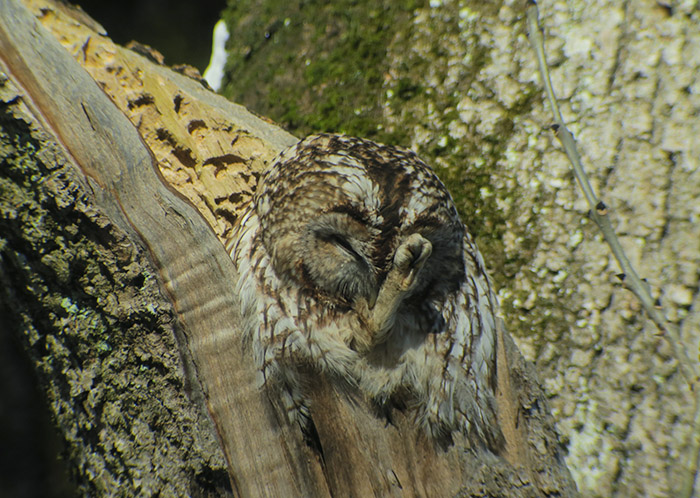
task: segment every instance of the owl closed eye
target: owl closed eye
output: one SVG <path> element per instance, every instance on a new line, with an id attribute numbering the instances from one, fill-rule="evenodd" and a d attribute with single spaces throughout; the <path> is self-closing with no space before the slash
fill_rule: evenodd
<path id="1" fill-rule="evenodd" d="M 496 325 L 496 299 L 479 252 L 459 218 L 449 193 L 431 169 L 410 151 L 356 138 L 326 134 L 308 137 L 279 155 L 262 176 L 256 193 L 236 225 L 227 248 L 238 270 L 237 291 L 240 297 L 244 336 L 267 386 L 280 394 L 294 419 L 295 413 L 308 413 L 303 374 L 310 367 L 351 384 L 372 403 L 407 405 L 432 438 L 444 440 L 459 430 L 474 440 L 497 449 L 503 440 L 496 421 L 494 393 Z"/>
<path id="2" fill-rule="evenodd" d="M 301 247 L 304 252 L 301 264 L 303 281 L 308 285 L 309 290 L 316 289 L 329 298 L 336 298 L 350 304 L 361 298 L 372 301 L 376 300 L 377 272 L 369 253 L 371 245 L 372 231 L 364 224 L 345 213 L 331 212 L 322 215 L 308 223 L 302 236 Z"/>

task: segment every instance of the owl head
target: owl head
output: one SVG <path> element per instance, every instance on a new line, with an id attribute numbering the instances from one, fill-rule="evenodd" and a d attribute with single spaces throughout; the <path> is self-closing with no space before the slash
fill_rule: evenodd
<path id="1" fill-rule="evenodd" d="M 463 246 L 464 228 L 449 194 L 431 169 L 411 151 L 377 144 L 368 140 L 334 135 L 317 135 L 309 137 L 285 152 L 263 176 L 254 202 L 263 233 L 263 241 L 277 276 L 291 285 L 302 288 L 308 295 L 340 307 L 352 306 L 360 300 L 373 305 L 384 282 L 397 259 L 397 250 L 414 234 L 419 234 L 430 246 L 429 258 L 420 262 L 420 272 L 410 294 L 424 300 L 457 290 L 464 275 Z M 408 258 L 415 257 L 416 262 L 426 253 L 408 248 Z"/>

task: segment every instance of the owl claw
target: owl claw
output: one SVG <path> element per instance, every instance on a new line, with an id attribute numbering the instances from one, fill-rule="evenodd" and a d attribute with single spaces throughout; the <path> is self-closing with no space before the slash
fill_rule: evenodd
<path id="1" fill-rule="evenodd" d="M 370 294 L 366 299 L 367 306 L 370 310 L 374 308 L 378 297 L 378 291 L 374 288 L 370 290 Z"/>

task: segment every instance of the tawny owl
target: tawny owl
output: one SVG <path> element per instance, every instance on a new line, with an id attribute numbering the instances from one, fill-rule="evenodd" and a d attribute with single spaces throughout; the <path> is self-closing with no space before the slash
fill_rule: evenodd
<path id="1" fill-rule="evenodd" d="M 236 289 L 241 301 L 244 335 L 253 352 L 264 382 L 290 398 L 287 403 L 305 410 L 303 371 L 316 369 L 349 382 L 371 402 L 386 406 L 397 401 L 415 411 L 417 420 L 435 439 L 448 438 L 457 430 L 492 447 L 499 446 L 502 437 L 496 421 L 494 396 L 496 337 L 496 298 L 480 253 L 458 215 L 449 193 L 433 171 L 411 151 L 346 136 L 320 135 L 309 137 L 281 153 L 261 177 L 255 196 L 239 220 L 227 248 L 239 272 Z"/>

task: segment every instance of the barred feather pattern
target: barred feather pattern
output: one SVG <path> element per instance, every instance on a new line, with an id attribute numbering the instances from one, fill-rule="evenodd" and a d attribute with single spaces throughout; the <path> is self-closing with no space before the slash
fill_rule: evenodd
<path id="1" fill-rule="evenodd" d="M 502 446 L 502 436 L 497 423 L 495 399 L 495 363 L 497 328 L 497 301 L 481 255 L 460 219 L 448 191 L 429 167 L 412 151 L 351 137 L 324 134 L 308 137 L 280 154 L 261 177 L 256 194 L 239 219 L 226 246 L 238 270 L 237 293 L 240 299 L 245 343 L 260 370 L 260 383 L 278 393 L 292 420 L 309 418 L 309 407 L 304 393 L 310 381 L 308 371 L 320 371 L 351 386 L 372 402 L 386 407 L 399 406 L 415 412 L 417 422 L 437 441 L 449 441 L 456 430 L 494 450 Z"/>

